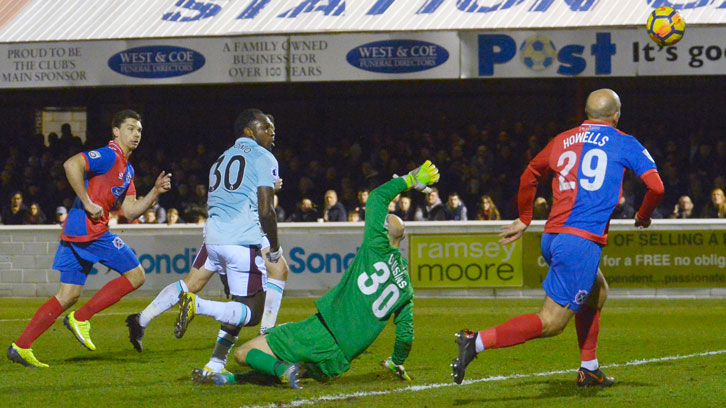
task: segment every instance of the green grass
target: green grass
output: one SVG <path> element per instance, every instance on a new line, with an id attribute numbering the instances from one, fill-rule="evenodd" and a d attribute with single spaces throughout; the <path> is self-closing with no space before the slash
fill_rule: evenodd
<path id="1" fill-rule="evenodd" d="M 92 319 L 92 336 L 98 350 L 90 352 L 80 346 L 59 320 L 32 345 L 37 358 L 52 366 L 48 369 L 28 369 L 5 360 L 1 363 L 0 406 L 57 407 L 175 406 L 204 408 L 278 404 L 341 394 L 343 399 L 313 402 L 315 407 L 336 407 L 346 405 L 366 407 L 533 407 L 555 407 L 591 404 L 603 407 L 722 407 L 726 398 L 726 353 L 624 366 L 625 362 L 715 351 L 726 349 L 726 301 L 709 299 L 639 300 L 611 299 L 603 310 L 598 356 L 604 366 L 618 364 L 605 370 L 616 378 L 616 385 L 608 389 L 577 389 L 573 372 L 451 385 L 449 364 L 456 354 L 453 334 L 464 327 L 479 329 L 503 322 L 514 315 L 538 311 L 540 300 L 417 299 L 414 310 L 416 334 L 413 351 L 404 365 L 415 380 L 408 385 L 380 369 L 378 363 L 391 354 L 394 334 L 391 323 L 369 350 L 352 363 L 352 369 L 336 381 L 320 384 L 304 379 L 304 390 L 293 390 L 273 385 L 195 386 L 190 381 L 191 370 L 207 363 L 219 325 L 208 318 L 197 317 L 181 341 L 173 336 L 174 313 L 167 312 L 147 327 L 144 353 L 136 353 L 128 342 L 125 315 L 140 311 L 150 299 L 127 298 Z M 531 341 L 520 346 L 482 353 L 467 369 L 467 380 L 576 369 L 580 363 L 573 323 L 558 337 Z M 43 299 L 0 299 L 0 344 L 9 345 L 21 332 Z M 312 299 L 284 299 L 278 322 L 301 320 L 315 311 Z M 254 329 L 244 329 L 239 337 L 241 342 L 253 336 Z M 227 365 L 231 371 L 245 371 L 232 361 Z M 387 392 L 380 395 L 352 395 L 373 391 Z M 409 386 L 433 385 L 440 386 L 403 390 Z"/>

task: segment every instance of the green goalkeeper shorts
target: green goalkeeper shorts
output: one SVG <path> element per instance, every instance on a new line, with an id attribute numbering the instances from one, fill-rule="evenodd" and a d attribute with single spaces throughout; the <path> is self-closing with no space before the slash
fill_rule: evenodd
<path id="1" fill-rule="evenodd" d="M 337 377 L 350 369 L 350 364 L 330 332 L 323 323 L 317 313 L 302 322 L 289 323 L 274 327 L 268 331 L 266 340 L 272 351 L 282 360 L 292 363 L 302 363 L 308 371 L 308 374 L 317 380 L 323 381 Z"/>

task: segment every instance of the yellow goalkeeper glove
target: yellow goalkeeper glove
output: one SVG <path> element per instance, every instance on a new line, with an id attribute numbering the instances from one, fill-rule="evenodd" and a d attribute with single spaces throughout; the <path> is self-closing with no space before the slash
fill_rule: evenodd
<path id="1" fill-rule="evenodd" d="M 407 175 L 404 177 L 407 184 L 408 189 L 413 188 L 423 193 L 428 193 L 432 190 L 427 186 L 434 184 L 439 181 L 439 171 L 437 167 L 428 160 L 426 160 L 421 166 L 413 170 Z"/>

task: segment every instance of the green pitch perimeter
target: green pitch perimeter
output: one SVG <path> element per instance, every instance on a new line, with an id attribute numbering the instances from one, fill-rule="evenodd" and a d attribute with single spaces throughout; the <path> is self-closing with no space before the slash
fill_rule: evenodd
<path id="1" fill-rule="evenodd" d="M 416 334 L 413 351 L 405 366 L 415 381 L 406 384 L 377 366 L 392 352 L 394 331 L 391 324 L 372 347 L 352 364 L 352 369 L 337 381 L 324 384 L 303 380 L 304 390 L 293 390 L 251 379 L 254 383 L 222 387 L 192 385 L 190 371 L 207 363 L 219 325 L 206 317 L 197 317 L 181 341 L 173 336 L 174 313 L 166 313 L 147 327 L 143 353 L 136 353 L 128 341 L 124 319 L 127 314 L 141 310 L 150 299 L 129 298 L 93 318 L 91 335 L 98 349 L 92 353 L 81 347 L 58 319 L 54 326 L 32 345 L 38 359 L 52 366 L 48 369 L 28 369 L 1 359 L 0 406 L 47 407 L 195 407 L 286 406 L 291 403 L 319 407 L 357 406 L 364 407 L 541 407 L 581 406 L 620 407 L 721 407 L 726 399 L 726 300 L 675 299 L 671 300 L 610 300 L 603 313 L 598 355 L 608 374 L 616 377 L 616 386 L 606 390 L 577 390 L 574 371 L 580 362 L 573 323 L 558 337 L 534 341 L 513 348 L 483 352 L 469 367 L 466 378 L 475 382 L 451 386 L 449 364 L 456 354 L 453 334 L 462 328 L 478 329 L 502 322 L 514 315 L 538 311 L 540 300 L 416 299 L 414 310 Z M 36 309 L 45 299 L 1 299 L 0 304 L 0 343 L 5 349 L 21 332 Z M 312 299 L 284 299 L 278 322 L 297 321 L 314 312 Z M 240 342 L 254 335 L 254 329 L 242 330 Z M 234 372 L 245 371 L 232 362 L 227 367 Z M 696 355 L 675 360 L 670 357 Z M 623 365 L 642 360 L 640 365 Z"/>

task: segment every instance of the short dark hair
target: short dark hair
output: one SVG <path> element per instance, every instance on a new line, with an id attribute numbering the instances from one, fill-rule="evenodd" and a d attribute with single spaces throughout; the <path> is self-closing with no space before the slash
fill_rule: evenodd
<path id="1" fill-rule="evenodd" d="M 239 137 L 243 135 L 244 129 L 250 127 L 251 123 L 257 119 L 257 115 L 265 115 L 260 109 L 255 108 L 251 108 L 245 110 L 239 114 L 235 121 L 234 126 L 234 136 Z"/>
<path id="2" fill-rule="evenodd" d="M 136 120 L 141 121 L 141 115 L 133 110 L 122 110 L 122 111 L 115 113 L 112 119 L 111 124 L 112 128 L 119 128 L 126 119 L 131 118 Z"/>

